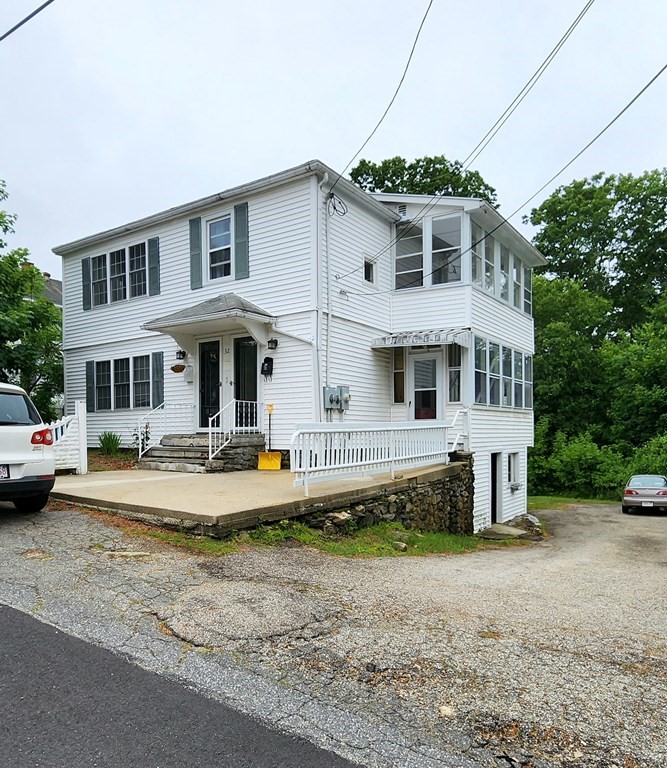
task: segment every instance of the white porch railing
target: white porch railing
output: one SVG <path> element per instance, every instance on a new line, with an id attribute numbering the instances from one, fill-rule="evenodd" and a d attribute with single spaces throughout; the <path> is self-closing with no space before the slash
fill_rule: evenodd
<path id="1" fill-rule="evenodd" d="M 255 434 L 263 432 L 263 404 L 251 401 L 232 400 L 217 413 L 209 419 L 209 461 L 216 457 L 230 442 L 233 435 L 242 434 Z"/>
<path id="2" fill-rule="evenodd" d="M 88 470 L 87 455 L 87 424 L 85 400 L 75 401 L 75 413 L 48 424 L 53 433 L 54 444 L 55 466 L 56 470 L 69 469 L 74 469 L 77 474 L 86 474 Z"/>
<path id="3" fill-rule="evenodd" d="M 168 434 L 190 434 L 196 431 L 195 418 L 195 404 L 171 404 L 163 403 L 138 420 L 137 431 L 135 436 L 138 448 L 138 458 L 142 457 L 149 449 L 159 444 L 162 437 Z"/>
<path id="4" fill-rule="evenodd" d="M 356 476 L 389 471 L 393 480 L 396 470 L 447 462 L 449 452 L 454 451 L 463 438 L 463 431 L 453 433 L 454 426 L 465 412 L 457 411 L 451 422 L 355 423 L 321 423 L 301 426 L 291 437 L 290 458 L 291 471 L 296 475 L 294 486 L 304 485 L 305 496 L 309 495 L 309 483 L 329 479 L 336 476 Z"/>

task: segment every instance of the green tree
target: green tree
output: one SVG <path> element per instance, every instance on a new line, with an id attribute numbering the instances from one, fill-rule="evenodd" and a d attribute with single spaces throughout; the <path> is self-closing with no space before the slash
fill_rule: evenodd
<path id="1" fill-rule="evenodd" d="M 61 349 L 61 313 L 59 308 L 43 297 L 44 285 L 43 275 L 29 260 L 27 250 L 22 248 L 6 251 L 5 239 L 0 237 L 0 381 L 18 384 L 28 391 L 45 419 L 53 419 L 56 415 L 53 398 L 63 391 L 63 367 Z M 4 237 L 13 231 L 15 216 L 0 210 L 0 231 Z M 7 195 L 4 182 L 0 181 L 0 202 L 6 199 Z"/>
<path id="2" fill-rule="evenodd" d="M 534 369 L 535 391 L 535 415 L 537 420 L 543 419 L 547 421 L 552 431 L 572 436 L 588 431 L 597 436 L 608 423 L 609 396 L 605 389 L 604 359 L 601 352 L 605 328 L 611 308 L 611 302 L 586 290 L 577 281 L 569 279 L 548 279 L 543 276 L 535 276 L 533 284 L 533 302 L 535 326 L 535 348 Z"/>
<path id="3" fill-rule="evenodd" d="M 667 169 L 646 172 L 636 177 L 631 174 L 607 175 L 601 173 L 559 188 L 538 207 L 531 212 L 530 222 L 539 228 L 533 242 L 549 260 L 548 272 L 560 277 L 579 280 L 585 288 L 612 301 L 613 310 L 609 324 L 610 329 L 621 328 L 628 330 L 646 320 L 648 310 L 658 302 L 667 285 Z"/>
<path id="4" fill-rule="evenodd" d="M 441 154 L 440 156 L 418 158 L 409 163 L 403 158 L 398 156 L 384 160 L 380 164 L 363 159 L 350 171 L 350 177 L 355 184 L 368 192 L 457 196 L 482 198 L 496 208 L 496 190 L 487 183 L 477 171 L 465 171 L 459 161 L 449 161 Z"/>
<path id="5" fill-rule="evenodd" d="M 667 434 L 667 298 L 663 300 L 650 311 L 648 322 L 632 329 L 632 333 L 623 333 L 606 341 L 603 349 L 604 365 L 609 383 L 609 393 L 611 424 L 608 436 L 628 453 L 644 445 L 656 437 Z"/>

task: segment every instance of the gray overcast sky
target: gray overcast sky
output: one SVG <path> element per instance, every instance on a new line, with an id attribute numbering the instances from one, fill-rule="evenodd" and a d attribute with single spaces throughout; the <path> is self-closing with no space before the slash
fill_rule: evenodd
<path id="1" fill-rule="evenodd" d="M 240 3 L 198 0 L 58 0 L 0 44 L 2 83 L 0 170 L 10 196 L 3 207 L 20 215 L 10 247 L 27 246 L 36 265 L 60 277 L 60 258 L 51 253 L 51 247 L 316 158 L 341 171 L 377 122 L 397 85 L 428 0 L 282 0 L 246 0 Z M 361 156 L 377 161 L 399 154 L 409 159 L 435 153 L 462 160 L 495 121 L 586 4 L 584 0 L 435 0 L 403 87 L 389 115 Z M 511 213 L 589 141 L 663 66 L 666 59 L 667 2 L 660 0 L 597 0 L 538 84 L 473 166 L 497 189 L 502 213 Z M 667 72 L 553 187 L 601 171 L 638 173 L 666 165 Z M 40 0 L 4 0 L 0 5 L 0 35 L 41 4 Z M 512 222 L 529 237 L 518 216 Z M 532 204 L 537 205 L 552 189 L 547 189 Z"/>

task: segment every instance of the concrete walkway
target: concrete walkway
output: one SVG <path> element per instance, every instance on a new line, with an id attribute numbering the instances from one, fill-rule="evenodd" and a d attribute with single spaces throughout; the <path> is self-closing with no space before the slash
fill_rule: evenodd
<path id="1" fill-rule="evenodd" d="M 227 473 L 195 474 L 159 471 L 128 470 L 58 476 L 51 497 L 92 507 L 110 510 L 129 517 L 159 524 L 192 528 L 238 529 L 255 525 L 259 522 L 277 520 L 301 515 L 320 506 L 340 502 L 340 506 L 348 505 L 386 487 L 396 487 L 400 480 L 392 481 L 387 473 L 311 484 L 309 497 L 305 499 L 303 487 L 293 487 L 294 475 L 288 471 L 261 471 L 255 470 Z M 402 480 L 432 471 L 434 467 L 402 472 Z"/>

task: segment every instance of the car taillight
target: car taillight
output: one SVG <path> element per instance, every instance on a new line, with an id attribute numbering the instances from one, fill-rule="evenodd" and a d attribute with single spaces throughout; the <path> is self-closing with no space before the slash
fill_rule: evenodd
<path id="1" fill-rule="evenodd" d="M 667 490 L 664 490 L 657 492 L 657 495 L 660 496 L 667 496 Z"/>
<path id="2" fill-rule="evenodd" d="M 627 489 L 624 491 L 624 495 L 639 495 L 638 491 L 631 489 Z"/>
<path id="3" fill-rule="evenodd" d="M 31 439 L 31 443 L 34 445 L 53 445 L 53 435 L 51 429 L 44 429 L 34 432 Z"/>

